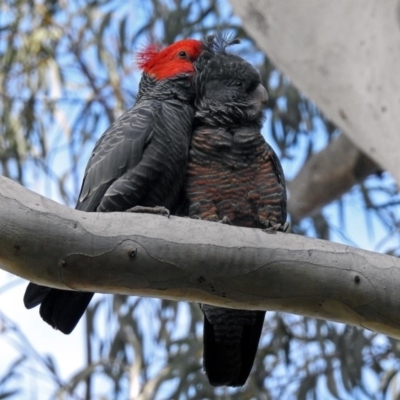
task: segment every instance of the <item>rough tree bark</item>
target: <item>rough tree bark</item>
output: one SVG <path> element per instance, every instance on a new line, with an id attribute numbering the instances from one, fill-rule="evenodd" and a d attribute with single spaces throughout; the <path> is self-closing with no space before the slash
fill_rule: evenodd
<path id="1" fill-rule="evenodd" d="M 4 177 L 0 177 L 0 268 L 37 283 L 60 288 L 156 297 L 165 299 L 193 301 L 235 308 L 277 310 L 348 323 L 400 338 L 400 295 L 398 289 L 400 282 L 400 262 L 398 258 L 357 249 L 325 241 L 285 233 L 267 233 L 262 230 L 236 227 L 184 218 L 124 213 L 85 213 L 58 204 L 35 193 Z"/>

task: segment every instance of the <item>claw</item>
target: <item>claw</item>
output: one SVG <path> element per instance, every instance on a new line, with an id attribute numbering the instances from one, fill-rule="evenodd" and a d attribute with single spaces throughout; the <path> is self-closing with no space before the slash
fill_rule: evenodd
<path id="1" fill-rule="evenodd" d="M 290 226 L 289 222 L 285 222 L 284 224 L 276 223 L 278 224 L 272 224 L 269 220 L 268 222 L 270 226 L 262 231 L 269 233 L 271 233 L 279 231 L 280 232 L 287 232 Z"/>
<path id="2" fill-rule="evenodd" d="M 170 213 L 170 212 L 167 208 L 159 206 L 152 207 L 136 206 L 125 211 L 127 212 L 140 213 L 144 213 L 155 214 L 165 216 L 169 219 Z"/>
<path id="3" fill-rule="evenodd" d="M 220 220 L 217 222 L 220 223 L 225 224 L 232 225 L 232 223 L 230 219 L 226 216 L 225 216 Z"/>

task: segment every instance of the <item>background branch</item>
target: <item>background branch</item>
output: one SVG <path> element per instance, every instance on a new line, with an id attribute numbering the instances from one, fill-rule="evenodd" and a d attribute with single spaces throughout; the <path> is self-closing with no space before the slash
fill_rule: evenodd
<path id="1" fill-rule="evenodd" d="M 288 211 L 291 215 L 293 221 L 298 221 L 305 217 L 316 213 L 324 206 L 330 203 L 350 190 L 352 186 L 363 181 L 370 175 L 380 171 L 379 166 L 355 146 L 351 142 L 345 135 L 340 135 L 323 150 L 310 156 L 309 160 L 305 164 L 294 179 L 288 183 L 288 187 L 290 194 L 288 205 Z"/>

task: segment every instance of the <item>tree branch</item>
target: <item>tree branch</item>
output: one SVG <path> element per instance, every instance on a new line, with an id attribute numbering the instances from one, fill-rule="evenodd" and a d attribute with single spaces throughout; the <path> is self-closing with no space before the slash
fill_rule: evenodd
<path id="1" fill-rule="evenodd" d="M 400 260 L 396 257 L 379 254 L 329 242 L 290 234 L 266 233 L 261 230 L 237 227 L 184 218 L 124 213 L 86 213 L 65 207 L 28 190 L 6 178 L 0 176 L 0 268 L 40 284 L 59 288 L 155 297 L 167 299 L 200 302 L 235 308 L 277 310 L 348 323 L 400 338 L 400 296 L 398 288 L 400 284 Z"/>
<path id="2" fill-rule="evenodd" d="M 230 0 L 236 15 L 240 17 L 246 30 L 274 64 L 309 98 L 313 100 L 329 119 L 345 133 L 351 141 L 385 170 L 388 170 L 400 186 L 400 170 L 398 166 L 398 158 L 400 115 L 398 111 L 400 100 L 400 81 L 397 77 L 400 66 L 400 52 L 392 50 L 398 48 L 400 44 L 399 35 L 392 34 L 399 31 L 400 24 L 398 0 L 392 0 L 381 2 L 357 0 L 345 2 L 310 0 L 306 2 L 295 0 L 280 1 L 276 0 Z"/>
<path id="3" fill-rule="evenodd" d="M 356 148 L 345 135 L 340 135 L 337 139 L 330 143 L 326 148 L 319 152 L 312 155 L 294 179 L 288 183 L 288 187 L 290 194 L 288 206 L 288 211 L 291 215 L 293 221 L 297 221 L 316 212 L 351 189 L 356 184 L 361 182 L 370 175 L 379 171 L 379 166 L 367 156 Z"/>

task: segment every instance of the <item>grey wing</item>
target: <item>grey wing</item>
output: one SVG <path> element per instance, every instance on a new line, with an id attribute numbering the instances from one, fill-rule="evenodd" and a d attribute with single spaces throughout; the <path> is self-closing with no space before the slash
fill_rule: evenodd
<path id="1" fill-rule="evenodd" d="M 152 122 L 151 142 L 144 148 L 140 162 L 128 169 L 125 174 L 113 183 L 104 195 L 97 211 L 120 210 L 125 210 L 136 205 L 151 207 L 158 206 L 163 206 L 169 209 L 175 207 L 183 184 L 188 154 L 189 143 L 192 131 L 193 113 L 193 108 L 176 100 L 167 100 L 162 102 Z"/>
<path id="2" fill-rule="evenodd" d="M 86 168 L 81 190 L 76 207 L 76 209 L 86 211 L 96 211 L 96 210 L 108 188 L 129 169 L 132 168 L 140 162 L 145 147 L 151 139 L 152 123 L 158 103 L 151 101 L 145 101 L 136 105 L 125 113 L 112 124 L 101 137 L 96 144 Z M 123 211 L 118 209 L 104 211 Z"/>
<path id="3" fill-rule="evenodd" d="M 83 183 L 76 208 L 85 211 L 96 211 L 108 188 L 128 170 L 132 168 L 140 162 L 146 146 L 151 140 L 154 115 L 157 111 L 158 101 L 147 101 L 136 105 L 120 117 L 102 136 L 97 143 L 86 168 Z M 71 333 L 79 321 L 91 300 L 93 293 L 87 293 L 46 288 L 30 283 L 25 293 L 24 300 L 26 308 L 32 308 L 41 303 L 40 314 L 45 321 L 55 328 L 66 334 Z M 114 211 L 112 209 L 103 211 Z"/>

